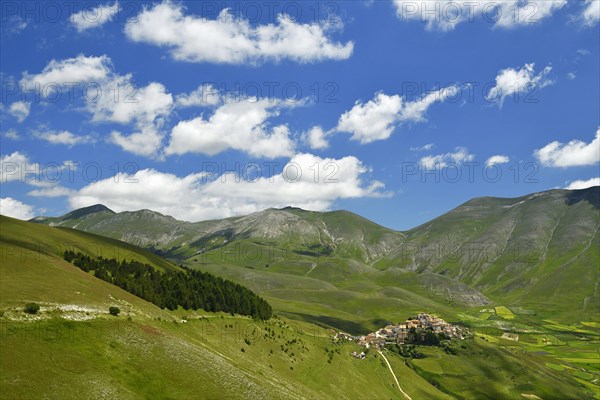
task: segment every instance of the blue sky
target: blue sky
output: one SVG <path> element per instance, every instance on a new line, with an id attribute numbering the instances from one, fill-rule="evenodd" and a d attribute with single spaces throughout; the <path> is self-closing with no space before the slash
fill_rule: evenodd
<path id="1" fill-rule="evenodd" d="M 102 203 L 117 211 L 147 208 L 190 221 L 245 214 L 266 208 L 292 205 L 315 210 L 347 209 L 393 229 L 411 229 L 477 196 L 513 197 L 554 188 L 579 188 L 599 184 L 600 36 L 598 19 L 600 1 L 481 1 L 469 11 L 468 3 L 388 1 L 306 2 L 117 2 L 2 2 L 1 59 L 2 96 L 0 137 L 2 162 L 1 213 L 25 219 L 37 215 L 60 215 L 74 208 Z"/>

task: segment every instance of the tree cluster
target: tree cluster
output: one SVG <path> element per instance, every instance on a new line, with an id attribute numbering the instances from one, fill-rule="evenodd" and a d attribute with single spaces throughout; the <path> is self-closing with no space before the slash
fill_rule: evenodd
<path id="1" fill-rule="evenodd" d="M 420 359 L 425 357 L 424 354 L 420 353 L 417 349 L 415 345 L 411 344 L 394 344 L 387 347 L 390 350 L 396 353 L 405 358 L 416 359 Z"/>
<path id="2" fill-rule="evenodd" d="M 217 312 L 221 311 L 246 315 L 265 320 L 270 318 L 272 314 L 271 306 L 263 299 L 250 290 L 238 284 L 204 272 L 187 269 L 179 271 L 161 271 L 149 265 L 136 261 L 109 259 L 101 257 L 93 258 L 81 253 L 68 250 L 64 252 L 64 259 L 86 272 L 93 271 L 96 277 L 119 287 L 162 308 L 174 310 L 180 306 L 187 310 L 203 309 L 210 312 Z"/>
<path id="3" fill-rule="evenodd" d="M 449 338 L 443 333 L 436 334 L 434 331 L 429 328 L 422 330 L 417 330 L 414 326 L 409 330 L 408 337 L 406 343 L 418 345 L 431 346 L 440 346 L 441 342 Z"/>

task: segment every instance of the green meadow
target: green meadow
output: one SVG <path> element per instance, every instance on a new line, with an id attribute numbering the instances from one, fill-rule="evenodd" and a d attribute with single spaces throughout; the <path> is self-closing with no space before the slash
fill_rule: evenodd
<path id="1" fill-rule="evenodd" d="M 145 399 L 216 398 L 249 399 L 404 399 L 384 361 L 377 351 L 369 351 L 365 359 L 353 358 L 349 353 L 364 350 L 354 342 L 333 343 L 332 335 L 339 330 L 359 336 L 425 311 L 469 328 L 474 337 L 450 342 L 455 355 L 436 347 L 417 347 L 423 358 L 404 358 L 389 349 L 383 350 L 403 390 L 413 399 L 600 399 L 600 319 L 593 285 L 599 274 L 588 266 L 599 264 L 597 234 L 588 202 L 577 201 L 566 207 L 562 191 L 526 200 L 522 211 L 512 206 L 520 199 L 476 199 L 425 226 L 403 233 L 394 233 L 349 213 L 313 213 L 295 209 L 284 211 L 300 217 L 305 222 L 329 227 L 316 229 L 314 237 L 294 232 L 272 239 L 243 233 L 209 236 L 192 243 L 180 238 L 174 247 L 155 250 L 169 259 L 122 241 L 75 230 L 28 223 L 4 217 L 0 218 L 0 393 L 7 398 L 46 398 L 69 399 L 94 398 Z M 268 300 L 276 316 L 265 322 L 236 315 L 187 310 L 165 311 L 62 260 L 64 250 L 78 251 L 93 257 L 137 260 L 161 270 L 177 270 L 179 263 L 241 284 Z M 422 254 L 396 247 L 400 241 L 459 248 L 465 237 L 488 240 L 498 231 L 514 234 L 501 247 L 507 250 L 492 259 L 437 259 L 426 249 Z M 544 234 L 545 253 L 528 253 L 527 264 L 509 256 L 514 243 L 530 238 L 531 226 L 539 226 L 535 233 Z M 86 222 L 98 227 L 115 213 L 102 211 Z M 128 215 L 142 232 L 145 228 L 144 213 Z M 41 307 L 37 314 L 24 313 L 25 304 L 34 302 Z M 208 221 L 197 226 L 209 229 L 220 221 Z M 541 219 L 552 206 L 562 211 Z M 109 307 L 119 307 L 119 316 L 109 315 Z M 282 210 L 269 210 L 265 216 L 279 216 Z M 179 226 L 177 221 L 163 217 L 166 222 Z M 326 231 L 332 235 L 319 244 Z M 235 225 L 241 217 L 225 221 Z"/>

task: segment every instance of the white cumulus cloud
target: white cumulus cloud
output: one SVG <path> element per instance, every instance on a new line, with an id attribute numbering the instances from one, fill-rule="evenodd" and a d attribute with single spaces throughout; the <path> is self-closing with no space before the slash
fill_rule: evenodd
<path id="1" fill-rule="evenodd" d="M 134 84 L 131 74 L 120 75 L 115 72 L 110 57 L 103 55 L 99 57 L 80 55 L 76 57 L 63 60 L 53 60 L 38 74 L 24 73 L 21 82 L 29 87 L 37 87 L 45 97 L 58 90 L 68 90 L 73 85 L 86 85 L 82 88 L 88 93 L 83 100 L 85 104 L 84 109 L 92 115 L 92 121 L 98 123 L 117 123 L 126 126 L 130 132 L 123 133 L 119 130 L 114 130 L 109 137 L 109 141 L 118 145 L 124 150 L 132 153 L 149 157 L 157 157 L 164 137 L 163 124 L 172 111 L 174 103 L 173 97 L 161 83 L 153 82 L 141 87 Z M 62 136 L 64 140 L 75 139 Z"/>
<path id="2" fill-rule="evenodd" d="M 570 182 L 568 186 L 565 187 L 565 189 L 574 190 L 583 189 L 595 186 L 600 186 L 600 177 L 594 177 L 596 178 L 591 178 L 587 180 L 577 180 Z"/>
<path id="3" fill-rule="evenodd" d="M 118 131 L 112 131 L 109 137 L 109 141 L 121 147 L 122 149 L 131 153 L 148 157 L 157 157 L 159 149 L 161 148 L 164 134 L 155 128 L 152 124 L 140 126 L 140 129 L 128 134 L 123 134 Z"/>
<path id="4" fill-rule="evenodd" d="M 433 143 L 429 143 L 422 146 L 412 147 L 409 149 L 412 151 L 418 152 L 421 151 L 426 151 L 431 150 L 434 146 L 434 144 Z"/>
<path id="5" fill-rule="evenodd" d="M 147 86 L 141 87 L 137 87 L 131 93 L 131 97 L 124 95 L 116 102 L 112 96 L 101 96 L 98 100 L 90 104 L 90 108 L 93 113 L 93 121 L 114 122 L 122 124 L 128 124 L 133 122 L 143 124 L 151 124 L 158 118 L 167 115 L 170 111 L 173 104 L 173 97 L 161 83 L 151 82 Z M 124 77 L 118 76 L 110 83 L 116 83 L 116 87 L 125 88 L 131 83 L 130 77 Z"/>
<path id="6" fill-rule="evenodd" d="M 494 155 L 487 159 L 486 164 L 487 167 L 489 167 L 500 164 L 504 164 L 510 162 L 510 158 L 508 156 L 504 155 Z"/>
<path id="7" fill-rule="evenodd" d="M 205 62 L 235 64 L 256 63 L 267 61 L 277 61 L 285 59 L 304 63 L 325 60 L 347 60 L 353 52 L 353 42 L 344 43 L 335 42 L 329 37 L 329 33 L 340 25 L 316 22 L 304 24 L 296 22 L 284 15 L 279 15 L 276 23 L 252 26 L 248 20 L 234 17 L 229 9 L 223 9 L 217 19 L 209 19 L 186 14 L 183 6 L 169 1 L 165 1 L 150 8 L 145 7 L 141 13 L 126 22 L 125 34 L 131 40 L 169 48 L 174 59 L 191 62 Z"/>
<path id="8" fill-rule="evenodd" d="M 18 101 L 11 104 L 8 111 L 12 116 L 16 118 L 19 123 L 23 122 L 27 117 L 30 113 L 31 103 L 32 102 Z"/>
<path id="9" fill-rule="evenodd" d="M 124 134 L 116 129 L 110 133 L 109 141 L 119 146 L 124 150 L 134 154 L 150 157 L 157 157 L 162 145 L 164 134 L 162 128 L 165 120 L 172 111 L 174 101 L 172 96 L 161 83 L 151 82 L 146 87 L 136 88 L 135 93 L 130 101 L 124 98 L 116 102 L 108 96 L 104 96 L 98 101 L 90 104 L 90 108 L 93 113 L 93 120 L 97 122 L 114 122 L 126 125 L 133 124 L 132 133 Z M 117 77 L 115 81 L 126 81 L 119 87 L 126 87 L 130 78 Z"/>
<path id="10" fill-rule="evenodd" d="M 14 218 L 24 220 L 29 220 L 35 216 L 34 209 L 32 206 L 28 205 L 10 197 L 6 197 L 4 198 L 0 198 L 0 214 Z"/>
<path id="11" fill-rule="evenodd" d="M 339 131 L 352 133 L 352 139 L 365 143 L 389 138 L 394 129 L 394 124 L 397 122 L 399 113 L 402 108 L 402 97 L 398 95 L 387 95 L 382 92 L 378 92 L 373 99 L 364 104 L 359 102 L 355 103 L 354 107 L 340 116 L 336 130 Z"/>
<path id="12" fill-rule="evenodd" d="M 585 7 L 581 13 L 581 19 L 585 25 L 590 27 L 596 25 L 600 19 L 600 0 L 585 0 Z"/>
<path id="13" fill-rule="evenodd" d="M 507 29 L 523 26 L 537 24 L 548 18 L 567 4 L 567 0 L 510 0 L 496 1 L 492 0 L 474 1 L 466 0 L 462 1 L 450 0 L 425 0 L 421 1 L 405 0 L 394 0 L 397 17 L 402 21 L 419 21 L 424 22 L 427 30 L 451 31 L 459 24 L 475 21 L 485 21 L 495 27 Z"/>
<path id="14" fill-rule="evenodd" d="M 16 151 L 10 154 L 0 156 L 0 175 L 2 184 L 12 181 L 20 181 L 33 180 L 37 179 L 40 171 L 39 164 L 31 162 L 27 156 L 19 151 Z"/>
<path id="15" fill-rule="evenodd" d="M 442 168 L 447 166 L 449 164 L 461 164 L 467 162 L 473 161 L 475 156 L 469 153 L 468 149 L 463 147 L 457 147 L 454 152 L 445 153 L 437 155 L 431 155 L 420 158 L 420 164 L 426 169 Z"/>
<path id="16" fill-rule="evenodd" d="M 72 161 L 64 161 L 61 163 L 53 162 L 49 162 L 43 165 L 39 163 L 31 161 L 27 155 L 15 150 L 13 153 L 0 156 L 0 183 L 3 184 L 10 182 L 20 182 L 39 187 L 48 187 L 55 186 L 61 178 L 68 176 L 70 172 L 74 170 L 75 166 Z"/>
<path id="17" fill-rule="evenodd" d="M 388 139 L 398 124 L 405 122 L 421 122 L 425 120 L 425 115 L 429 107 L 436 102 L 442 102 L 458 93 L 459 89 L 457 86 L 450 86 L 432 92 L 415 101 L 410 102 L 398 95 L 387 95 L 382 92 L 376 93 L 374 98 L 365 103 L 356 102 L 353 108 L 341 115 L 335 130 L 339 132 L 347 132 L 352 134 L 351 139 L 359 141 L 364 144 L 379 140 Z"/>
<path id="18" fill-rule="evenodd" d="M 11 140 L 19 140 L 20 138 L 20 136 L 16 130 L 11 128 L 4 133 L 3 132 L 3 137 L 4 137 Z"/>
<path id="19" fill-rule="evenodd" d="M 588 50 L 583 48 L 579 49 L 577 49 L 576 52 L 579 56 L 588 56 L 592 53 Z"/>
<path id="20" fill-rule="evenodd" d="M 486 97 L 487 101 L 497 102 L 501 107 L 507 97 L 520 94 L 527 93 L 533 89 L 540 89 L 553 83 L 550 79 L 546 78 L 553 68 L 546 66 L 543 70 L 536 75 L 534 69 L 534 63 L 529 63 L 519 69 L 509 68 L 504 69 L 499 72 L 495 79 L 495 86 L 490 89 Z"/>
<path id="21" fill-rule="evenodd" d="M 147 208 L 185 220 L 194 221 L 242 215 L 272 207 L 294 206 L 312 210 L 321 211 L 329 209 L 335 200 L 342 199 L 383 196 L 388 194 L 382 192 L 383 184 L 377 181 L 367 181 L 366 176 L 369 171 L 356 157 L 349 156 L 338 159 L 324 158 L 309 154 L 297 154 L 285 165 L 280 173 L 269 174 L 266 168 L 253 179 L 242 179 L 234 172 L 223 173 L 218 176 L 209 176 L 204 172 L 195 173 L 182 177 L 172 174 L 149 169 L 140 170 L 130 177 L 138 183 L 126 183 L 124 174 L 117 179 L 109 178 L 89 184 L 70 196 L 70 205 L 75 208 L 101 203 L 116 211 L 135 210 Z"/>
<path id="22" fill-rule="evenodd" d="M 70 21 L 77 31 L 80 32 L 90 29 L 96 28 L 101 26 L 112 19 L 121 9 L 119 3 L 117 1 L 113 4 L 108 3 L 103 5 L 99 5 L 96 7 L 85 9 L 71 15 Z"/>
<path id="23" fill-rule="evenodd" d="M 26 193 L 30 196 L 37 197 L 49 197 L 47 198 L 64 197 L 69 196 L 75 193 L 74 189 L 70 189 L 59 185 L 55 185 L 57 186 L 48 187 L 40 189 L 36 189 Z"/>
<path id="24" fill-rule="evenodd" d="M 207 83 L 206 85 L 201 85 L 192 92 L 180 94 L 176 96 L 176 104 L 178 107 L 211 106 L 219 104 L 221 101 L 221 95 L 218 89 Z"/>
<path id="25" fill-rule="evenodd" d="M 249 98 L 237 101 L 233 100 L 228 102 L 217 108 L 211 116 L 207 118 L 201 116 L 193 119 L 179 122 L 172 130 L 169 144 L 165 151 L 166 155 L 193 153 L 200 153 L 208 155 L 214 155 L 229 149 L 241 151 L 253 156 L 271 158 L 293 155 L 295 146 L 287 126 L 279 125 L 272 127 L 268 126 L 268 119 L 277 115 L 281 107 L 287 106 L 281 101 L 266 99 Z"/>
<path id="26" fill-rule="evenodd" d="M 305 143 L 312 149 L 325 149 L 329 147 L 329 144 L 326 137 L 327 133 L 323 131 L 322 126 L 315 126 L 305 133 L 303 138 Z"/>
<path id="27" fill-rule="evenodd" d="M 93 141 L 93 138 L 90 136 L 80 136 L 76 135 L 69 131 L 64 130 L 59 132 L 51 131 L 39 131 L 34 133 L 35 136 L 48 142 L 52 144 L 60 144 L 69 146 L 73 146 L 79 144 L 88 143 Z"/>
<path id="28" fill-rule="evenodd" d="M 429 107 L 435 103 L 444 101 L 458 94 L 460 89 L 457 85 L 452 85 L 429 93 L 418 100 L 410 102 L 405 102 L 398 119 L 402 122 L 406 121 L 413 122 L 421 122 L 425 120 L 425 115 Z"/>
<path id="29" fill-rule="evenodd" d="M 96 83 L 104 81 L 110 75 L 112 68 L 111 61 L 109 57 L 105 55 L 99 56 L 86 56 L 82 54 L 75 57 L 62 60 L 51 60 L 39 74 L 29 74 L 26 70 L 24 73 L 20 83 L 27 88 L 33 90 L 38 86 L 38 92 L 46 96 L 50 95 L 55 91 L 59 89 L 61 85 L 72 84 Z"/>
<path id="30" fill-rule="evenodd" d="M 597 129 L 595 137 L 590 143 L 586 143 L 580 140 L 572 140 L 566 144 L 554 141 L 541 148 L 534 151 L 534 155 L 542 165 L 550 167 L 562 167 L 585 166 L 594 165 L 600 163 L 600 128 Z"/>

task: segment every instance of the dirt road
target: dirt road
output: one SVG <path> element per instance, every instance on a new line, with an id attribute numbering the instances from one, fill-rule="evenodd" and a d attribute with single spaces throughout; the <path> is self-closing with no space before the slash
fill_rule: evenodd
<path id="1" fill-rule="evenodd" d="M 403 390 L 400 385 L 398 380 L 390 364 L 387 359 L 381 351 L 377 352 L 382 356 L 388 367 L 396 383 L 396 385 L 399 390 L 404 396 L 407 400 L 412 400 L 412 398 L 405 392 Z"/>

